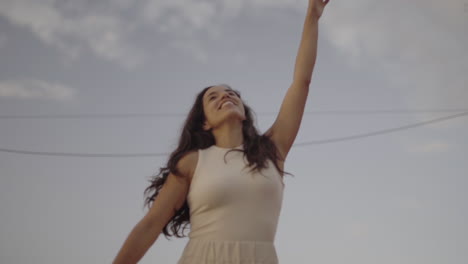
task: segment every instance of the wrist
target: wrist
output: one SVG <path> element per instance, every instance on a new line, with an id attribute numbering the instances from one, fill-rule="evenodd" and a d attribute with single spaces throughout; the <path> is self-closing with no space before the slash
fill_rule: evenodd
<path id="1" fill-rule="evenodd" d="M 306 15 L 306 19 L 312 22 L 313 22 L 317 23 L 320 17 L 315 13 L 317 12 L 315 12 L 309 8 Z"/>

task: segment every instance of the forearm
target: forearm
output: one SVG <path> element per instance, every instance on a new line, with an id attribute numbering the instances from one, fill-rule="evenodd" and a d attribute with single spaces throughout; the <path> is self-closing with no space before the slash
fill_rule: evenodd
<path id="1" fill-rule="evenodd" d="M 156 240 L 160 233 L 156 229 L 152 228 L 142 220 L 133 228 L 117 255 L 112 264 L 130 264 L 137 263 L 144 255 L 149 248 Z"/>
<path id="2" fill-rule="evenodd" d="M 307 12 L 304 24 L 301 41 L 296 59 L 295 65 L 294 76 L 294 81 L 305 82 L 308 86 L 310 82 L 316 59 L 317 52 L 318 30 L 318 18 L 311 13 L 310 7 Z"/>

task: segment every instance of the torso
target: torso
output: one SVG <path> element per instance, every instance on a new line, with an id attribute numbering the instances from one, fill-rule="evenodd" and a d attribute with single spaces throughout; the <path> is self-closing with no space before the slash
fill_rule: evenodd
<path id="1" fill-rule="evenodd" d="M 260 171 L 252 171 L 250 167 L 246 167 L 248 161 L 243 152 L 231 151 L 227 148 L 221 148 L 214 145 L 204 149 L 198 149 L 198 158 L 196 168 L 192 176 L 187 197 L 187 201 L 190 211 L 191 231 L 188 237 L 201 239 L 257 241 L 273 241 L 281 206 L 284 187 L 281 176 L 271 160 L 266 160 L 266 167 Z"/>
<path id="2" fill-rule="evenodd" d="M 198 160 L 198 151 L 193 151 L 188 154 L 187 155 L 188 160 L 189 168 L 185 168 L 189 179 L 189 182 L 191 182 L 193 176 Z M 278 158 L 277 163 L 279 168 L 284 171 L 284 161 L 279 159 Z M 284 154 L 282 154 L 283 156 L 284 158 Z"/>
<path id="3" fill-rule="evenodd" d="M 279 264 L 274 244 L 275 236 L 282 205 L 284 185 L 276 168 L 271 160 L 267 160 L 267 167 L 260 172 L 248 170 L 245 165 L 247 161 L 241 152 L 230 152 L 227 148 L 211 147 L 190 152 L 183 158 L 183 167 L 179 168 L 190 176 L 190 186 L 186 199 L 190 212 L 190 227 L 189 240 L 178 263 L 179 264 L 230 263 L 234 260 L 238 263 L 252 263 Z M 283 169 L 283 162 L 278 162 L 278 168 Z"/>

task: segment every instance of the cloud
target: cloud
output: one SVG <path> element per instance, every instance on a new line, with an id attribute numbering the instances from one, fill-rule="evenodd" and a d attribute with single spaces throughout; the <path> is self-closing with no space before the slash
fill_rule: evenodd
<path id="1" fill-rule="evenodd" d="M 190 26 L 189 30 L 205 28 L 210 21 L 212 20 L 216 13 L 216 7 L 214 2 L 187 0 L 149 0 L 141 7 L 141 11 L 145 20 L 150 23 L 158 22 L 159 28 L 164 31 L 171 29 L 176 30 L 182 29 L 183 26 Z"/>
<path id="2" fill-rule="evenodd" d="M 16 80 L 0 81 L 0 97 L 16 98 L 25 99 L 30 99 L 37 98 L 54 100 L 59 101 L 67 101 L 73 99 L 76 93 L 76 90 L 70 87 L 57 83 L 52 83 L 40 80 Z"/>
<path id="3" fill-rule="evenodd" d="M 195 36 L 205 32 L 209 40 L 215 40 L 221 36 L 223 23 L 236 18 L 245 10 L 262 10 L 269 8 L 283 9 L 284 8 L 302 11 L 306 8 L 307 3 L 301 0 L 237 0 L 202 1 L 200 0 L 144 0 L 140 6 L 139 11 L 141 13 L 142 23 L 154 26 L 160 32 L 170 32 L 172 38 L 169 45 L 177 48 L 187 53 L 200 62 L 205 64 L 209 60 L 207 48 Z M 237 60 L 245 60 L 238 56 Z"/>
<path id="4" fill-rule="evenodd" d="M 206 47 L 197 42 L 198 33 L 205 32 L 207 37 L 213 40 L 221 36 L 223 22 L 238 17 L 244 9 L 285 8 L 300 10 L 305 8 L 304 0 L 273 0 L 269 1 L 255 0 L 251 1 L 243 0 L 227 0 L 213 1 L 191 0 L 108 0 L 96 1 L 76 0 L 72 1 L 50 0 L 1 0 L 0 5 L 0 15 L 6 18 L 11 24 L 28 28 L 45 44 L 57 48 L 71 58 L 78 58 L 87 48 L 97 56 L 106 60 L 116 62 L 130 70 L 144 63 L 145 59 L 151 51 L 136 48 L 137 42 L 133 41 L 132 35 L 138 30 L 146 30 L 150 28 L 157 31 L 156 34 L 167 33 L 169 38 L 165 39 L 168 45 L 186 52 L 204 64 L 208 60 Z"/>
<path id="5" fill-rule="evenodd" d="M 265 10 L 266 8 L 275 9 L 284 9 L 295 10 L 305 14 L 305 10 L 307 6 L 307 1 L 301 0 L 224 0 L 214 1 L 192 0 L 144 0 L 139 9 L 144 22 L 155 25 L 159 30 L 165 32 L 172 31 L 178 34 L 190 36 L 197 31 L 206 31 L 211 34 L 216 35 L 219 31 L 219 24 L 228 20 L 237 18 L 244 10 L 251 9 Z"/>
<path id="6" fill-rule="evenodd" d="M 422 107 L 452 106 L 457 107 L 466 101 L 468 94 L 466 75 L 468 55 L 464 49 L 468 41 L 465 32 L 467 24 L 464 0 L 428 0 L 376 2 L 369 0 L 341 1 L 337 0 L 329 3 L 321 20 L 321 36 L 327 39 L 349 64 L 357 68 L 362 67 L 369 63 L 380 66 L 391 86 L 406 90 L 404 97 L 408 105 Z M 111 0 L 94 1 L 78 0 L 71 1 L 49 0 L 1 0 L 0 5 L 0 14 L 13 24 L 29 28 L 44 43 L 58 48 L 75 59 L 87 48 L 101 58 L 118 63 L 129 69 L 140 66 L 153 51 L 135 47 L 139 43 L 133 39 L 136 31 L 165 35 L 164 41 L 170 46 L 183 50 L 202 62 L 209 60 L 206 43 L 221 36 L 224 22 L 238 17 L 248 10 L 258 13 L 270 9 L 286 10 L 304 14 L 307 7 L 307 0 L 221 0 L 217 1 L 197 0 Z M 199 42 L 200 33 L 205 33 L 209 41 Z M 159 47 L 165 47 L 159 39 Z"/>
<path id="7" fill-rule="evenodd" d="M 321 20 L 321 36 L 327 39 L 349 65 L 356 68 L 366 67 L 379 68 L 383 73 L 389 86 L 402 91 L 403 102 L 411 108 L 439 107 L 443 108 L 462 107 L 468 98 L 468 93 L 466 76 L 468 56 L 464 48 L 468 43 L 465 33 L 467 12 L 463 12 L 464 0 L 452 0 L 444 1 L 428 0 L 376 2 L 369 0 L 341 1 L 330 1 Z M 194 43 L 194 34 L 204 30 L 211 39 L 221 36 L 223 22 L 237 17 L 246 10 L 266 10 L 270 9 L 289 10 L 304 14 L 307 7 L 307 1 L 297 0 L 232 0 L 210 1 L 178 0 L 146 0 L 142 6 L 143 22 L 156 26 L 161 32 L 173 32 L 177 37 L 171 45 L 186 51 L 202 62 L 208 60 L 206 48 L 201 44 Z M 428 115 L 420 118 L 425 119 L 434 117 Z"/>
<path id="8" fill-rule="evenodd" d="M 206 64 L 209 59 L 207 50 L 200 40 L 196 35 L 201 32 L 206 32 L 208 37 L 213 40 L 220 36 L 220 29 L 221 25 L 218 21 L 222 18 L 218 12 L 223 7 L 223 2 L 193 1 L 195 0 L 146 0 L 140 7 L 139 11 L 141 14 L 141 23 L 155 27 L 159 32 L 166 33 L 170 33 L 171 38 L 168 41 L 170 46 L 182 51 L 191 56 L 200 63 Z M 239 5 L 231 3 L 233 1 L 228 1 L 231 8 L 239 8 Z"/>
<path id="9" fill-rule="evenodd" d="M 454 108 L 464 106 L 468 97 L 467 80 L 466 76 L 468 55 L 465 50 L 468 40 L 465 33 L 468 20 L 466 19 L 467 13 L 463 11 L 463 0 L 436 1 L 432 0 L 428 1 L 418 0 L 409 2 L 401 0 L 385 2 L 378 2 L 367 0 L 356 0 L 354 1 L 331 1 L 321 22 L 324 28 L 321 32 L 352 67 L 359 68 L 369 65 L 380 68 L 385 75 L 390 87 L 394 87 L 403 91 L 403 99 L 410 108 L 422 108 L 426 107 L 441 108 Z"/>
<path id="10" fill-rule="evenodd" d="M 217 25 L 215 21 L 221 22 L 238 17 L 244 10 L 253 8 L 263 10 L 266 8 L 287 9 L 291 9 L 300 11 L 304 13 L 307 6 L 307 2 L 302 0 L 227 0 L 212 1 L 192 0 L 145 0 L 141 6 L 140 11 L 145 22 L 157 25 L 160 30 L 166 31 L 170 29 L 177 31 L 181 30 L 186 33 L 191 31 L 202 30 L 212 31 Z"/>
<path id="11" fill-rule="evenodd" d="M 28 28 L 44 43 L 57 48 L 71 58 L 77 58 L 87 48 L 99 57 L 111 61 L 116 62 L 130 70 L 144 63 L 145 59 L 151 51 L 136 48 L 137 41 L 133 39 L 135 32 L 152 28 L 159 33 L 170 33 L 168 46 L 173 46 L 189 52 L 198 60 L 205 61 L 204 47 L 190 48 L 180 43 L 190 39 L 194 39 L 193 34 L 199 31 L 205 31 L 214 38 L 220 34 L 219 25 L 213 21 L 219 17 L 218 11 L 225 4 L 209 1 L 179 0 L 113 0 L 93 1 L 77 0 L 71 1 L 49 0 L 1 0 L 0 5 L 0 15 L 6 18 L 11 24 Z M 232 0 L 226 0 L 226 7 L 231 11 L 241 7 Z"/>
<path id="12" fill-rule="evenodd" d="M 46 44 L 57 47 L 71 57 L 76 58 L 84 48 L 88 48 L 97 55 L 102 58 L 119 63 L 125 67 L 132 68 L 141 63 L 144 56 L 141 52 L 131 47 L 127 40 L 129 33 L 133 30 L 135 25 L 129 21 L 125 21 L 117 15 L 117 9 L 127 7 L 125 0 L 112 1 L 108 11 L 99 13 L 101 9 L 96 8 L 96 12 L 82 1 L 69 1 L 64 4 L 58 1 L 52 0 L 2 0 L 0 3 L 0 15 L 6 18 L 12 24 L 29 28 L 38 38 Z"/>

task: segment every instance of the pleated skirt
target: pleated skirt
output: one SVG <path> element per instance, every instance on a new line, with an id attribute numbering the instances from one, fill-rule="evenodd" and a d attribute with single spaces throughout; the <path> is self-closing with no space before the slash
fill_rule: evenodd
<path id="1" fill-rule="evenodd" d="M 265 241 L 244 241 L 222 240 L 217 240 L 195 239 L 191 238 L 186 245 L 180 258 L 176 264 L 278 264 L 278 259 L 275 247 L 273 242 Z"/>

